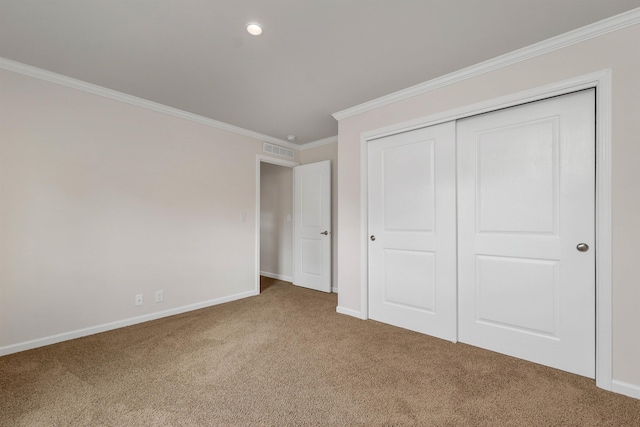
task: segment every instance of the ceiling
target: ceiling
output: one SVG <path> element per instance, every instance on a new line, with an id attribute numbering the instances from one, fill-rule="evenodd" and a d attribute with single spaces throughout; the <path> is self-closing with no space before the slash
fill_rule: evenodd
<path id="1" fill-rule="evenodd" d="M 337 135 L 337 124 L 331 114 L 626 11 L 640 6 L 639 0 L 59 0 L 0 0 L 0 53 L 3 57 L 281 139 L 292 133 L 300 145 Z M 245 24 L 255 20 L 264 26 L 264 34 L 258 37 L 247 34 Z"/>

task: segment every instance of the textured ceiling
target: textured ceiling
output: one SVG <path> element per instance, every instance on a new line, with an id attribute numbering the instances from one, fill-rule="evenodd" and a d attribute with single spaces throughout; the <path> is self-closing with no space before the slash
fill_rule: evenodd
<path id="1" fill-rule="evenodd" d="M 99 85 L 284 140 L 288 134 L 295 134 L 301 144 L 337 135 L 337 124 L 330 114 L 365 102 L 640 6 L 639 0 L 105 0 L 0 0 L 0 53 L 2 57 Z M 261 22 L 265 30 L 261 37 L 249 36 L 244 25 L 251 21 Z"/>

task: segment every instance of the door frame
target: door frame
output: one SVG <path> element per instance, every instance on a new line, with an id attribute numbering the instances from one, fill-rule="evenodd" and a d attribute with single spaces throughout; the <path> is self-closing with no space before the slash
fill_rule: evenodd
<path id="1" fill-rule="evenodd" d="M 450 110 L 409 121 L 361 133 L 360 156 L 360 220 L 361 224 L 360 301 L 361 310 L 358 317 L 368 320 L 368 142 L 387 136 L 510 107 L 590 88 L 596 88 L 595 106 L 596 110 L 596 198 L 595 208 L 596 270 L 595 274 L 596 290 L 596 322 L 595 326 L 596 342 L 596 386 L 608 390 L 612 390 L 612 218 L 611 210 L 612 190 L 611 132 L 612 86 L 612 76 L 611 69 L 605 69 L 600 71 L 576 77 L 570 79 Z"/>
<path id="2" fill-rule="evenodd" d="M 255 281 L 254 295 L 260 295 L 260 234 L 261 220 L 260 216 L 261 210 L 261 163 L 268 163 L 293 169 L 295 166 L 299 166 L 301 163 L 292 161 L 276 158 L 260 154 L 256 154 L 256 194 L 255 198 L 256 202 L 255 221 Z M 294 195 L 292 193 L 292 201 Z M 293 257 L 295 254 L 291 253 Z"/>

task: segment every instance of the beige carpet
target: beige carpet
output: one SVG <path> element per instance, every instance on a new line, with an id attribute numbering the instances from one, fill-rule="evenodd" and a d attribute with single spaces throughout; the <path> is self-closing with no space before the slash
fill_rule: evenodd
<path id="1" fill-rule="evenodd" d="M 640 401 L 595 388 L 594 381 L 462 344 L 450 343 L 372 321 L 362 321 L 335 313 L 336 296 L 298 288 L 282 282 L 271 283 L 260 296 L 0 358 L 0 426 L 133 426 L 330 425 L 529 426 L 640 426 Z"/>

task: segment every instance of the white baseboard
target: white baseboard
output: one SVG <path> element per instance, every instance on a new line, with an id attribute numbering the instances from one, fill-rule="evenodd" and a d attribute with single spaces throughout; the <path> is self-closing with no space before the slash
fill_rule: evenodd
<path id="1" fill-rule="evenodd" d="M 632 384 L 616 380 L 612 380 L 612 384 L 611 391 L 628 396 L 633 398 L 640 399 L 640 385 Z"/>
<path id="2" fill-rule="evenodd" d="M 259 295 L 255 290 L 241 293 L 202 302 L 130 318 L 67 332 L 10 345 L 6 346 L 0 347 L 0 356 L 6 355 L 36 348 L 78 338 L 124 327 L 186 312 L 217 305 L 252 296 Z"/>
<path id="3" fill-rule="evenodd" d="M 366 319 L 362 314 L 361 312 L 340 306 L 336 306 L 336 312 L 342 314 L 348 315 L 354 317 L 364 320 L 366 320 Z"/>
<path id="4" fill-rule="evenodd" d="M 332 287 L 331 290 L 332 293 L 336 293 L 337 295 L 338 291 L 338 288 L 336 287 Z"/>
<path id="5" fill-rule="evenodd" d="M 289 282 L 293 282 L 293 278 L 291 276 L 287 276 L 278 274 L 261 271 L 260 270 L 260 275 L 278 280 L 286 281 Z"/>

